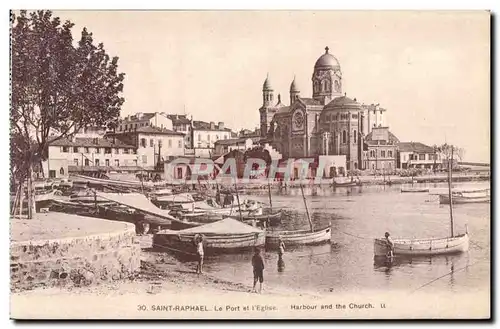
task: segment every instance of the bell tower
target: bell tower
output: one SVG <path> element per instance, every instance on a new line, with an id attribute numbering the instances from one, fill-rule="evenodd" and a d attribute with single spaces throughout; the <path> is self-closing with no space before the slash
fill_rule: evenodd
<path id="1" fill-rule="evenodd" d="M 342 75 L 340 65 L 337 59 L 329 53 L 329 47 L 325 47 L 325 53 L 316 61 L 312 77 L 313 91 L 313 98 L 321 102 L 321 104 L 325 105 L 327 104 L 336 97 L 342 96 Z"/>
<path id="2" fill-rule="evenodd" d="M 290 86 L 290 105 L 294 104 L 294 103 L 298 97 L 299 99 L 300 93 L 300 92 L 298 88 L 297 87 L 295 80 L 295 75 L 294 78 Z"/>
<path id="3" fill-rule="evenodd" d="M 270 81 L 268 74 L 264 82 L 262 91 L 263 95 L 263 106 L 259 109 L 260 115 L 260 129 L 261 137 L 266 137 L 270 126 L 270 123 L 273 117 L 274 112 L 270 109 L 273 107 L 274 97 L 274 91 L 272 87 Z"/>

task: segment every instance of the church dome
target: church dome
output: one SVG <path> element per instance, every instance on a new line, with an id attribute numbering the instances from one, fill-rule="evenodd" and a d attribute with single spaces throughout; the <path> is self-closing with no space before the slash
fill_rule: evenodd
<path id="1" fill-rule="evenodd" d="M 324 107 L 324 110 L 342 110 L 346 109 L 355 110 L 361 110 L 362 106 L 361 104 L 357 102 L 356 98 L 352 99 L 346 96 L 340 96 L 342 97 L 337 97 L 335 98 L 329 103 Z"/>
<path id="2" fill-rule="evenodd" d="M 269 76 L 267 76 L 265 81 L 264 82 L 263 87 L 263 91 L 273 91 L 273 89 L 272 89 L 270 81 Z"/>
<path id="3" fill-rule="evenodd" d="M 318 59 L 315 64 L 315 68 L 329 68 L 340 67 L 340 65 L 338 59 L 336 58 L 328 52 L 330 48 L 326 47 L 325 48 L 325 54 L 324 54 L 320 57 Z"/>
<path id="4" fill-rule="evenodd" d="M 290 92 L 299 92 L 299 90 L 297 86 L 295 80 L 295 76 L 290 86 Z"/>

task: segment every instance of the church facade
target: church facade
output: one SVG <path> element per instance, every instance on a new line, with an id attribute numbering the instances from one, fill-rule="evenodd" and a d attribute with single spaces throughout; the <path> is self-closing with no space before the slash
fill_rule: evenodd
<path id="1" fill-rule="evenodd" d="M 322 155 L 345 155 L 347 170 L 354 169 L 365 169 L 367 165 L 366 158 L 369 153 L 365 139 L 374 127 L 382 127 L 385 110 L 377 104 L 364 105 L 346 96 L 343 92 L 341 68 L 339 62 L 329 51 L 327 46 L 323 55 L 319 57 L 315 64 L 311 80 L 313 93 L 311 98 L 303 97 L 294 79 L 290 85 L 289 96 L 289 105 L 283 104 L 280 94 L 275 100 L 273 87 L 268 76 L 263 85 L 263 103 L 260 109 L 260 131 L 262 140 L 268 142 L 286 158 L 295 158 L 310 157 Z"/>

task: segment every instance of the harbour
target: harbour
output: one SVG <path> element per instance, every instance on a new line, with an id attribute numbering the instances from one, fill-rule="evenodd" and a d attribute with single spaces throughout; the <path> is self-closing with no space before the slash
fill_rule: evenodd
<path id="1" fill-rule="evenodd" d="M 332 221 L 332 245 L 290 247 L 284 256 L 285 268 L 280 271 L 277 264 L 279 255 L 274 251 L 265 252 L 267 285 L 291 286 L 319 292 L 351 292 L 362 289 L 380 291 L 392 290 L 411 291 L 447 273 L 457 271 L 421 289 L 437 289 L 444 293 L 448 293 L 489 289 L 490 268 L 489 246 L 490 204 L 463 204 L 454 206 L 456 227 L 463 229 L 467 224 L 471 241 L 469 251 L 459 255 L 426 257 L 375 263 L 373 257 L 373 238 L 382 238 L 385 231 L 390 230 L 393 237 L 445 236 L 449 233 L 448 216 L 448 205 L 440 205 L 437 198 L 424 193 L 400 193 L 400 187 L 371 186 L 334 191 L 330 188 L 318 189 L 317 195 L 308 197 L 313 221 L 318 225 Z M 252 282 L 250 261 L 252 253 L 233 255 L 220 255 L 206 260 L 206 270 L 224 279 L 244 283 Z M 285 208 L 289 218 L 282 221 L 280 229 L 302 229 L 308 227 L 304 209 L 300 204 L 300 191 L 290 190 L 285 193 L 273 195 L 273 205 Z M 457 188 L 488 188 L 487 182 L 453 184 Z M 253 193 L 252 198 L 264 201 L 268 196 Z M 445 188 L 446 184 L 432 184 L 431 188 Z M 312 194 L 312 189 L 305 188 L 305 194 Z"/>

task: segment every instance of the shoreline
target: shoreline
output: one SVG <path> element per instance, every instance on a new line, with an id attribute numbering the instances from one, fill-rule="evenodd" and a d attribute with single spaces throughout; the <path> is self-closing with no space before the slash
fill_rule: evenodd
<path id="1" fill-rule="evenodd" d="M 199 275 L 195 273 L 195 263 L 184 263 L 169 254 L 149 251 L 148 244 L 149 236 L 141 236 L 141 270 L 127 279 L 101 283 L 84 287 L 48 287 L 10 293 L 10 316 L 14 319 L 118 319 L 263 319 L 267 318 L 284 319 L 355 319 L 360 317 L 372 319 L 425 318 L 445 318 L 449 317 L 478 318 L 489 318 L 489 304 L 488 291 L 480 291 L 476 293 L 446 293 L 427 291 L 412 293 L 405 291 L 382 291 L 378 290 L 341 292 L 311 292 L 291 288 L 269 287 L 265 284 L 262 294 L 250 292 L 252 283 L 244 284 L 222 279 L 210 273 Z M 408 307 L 410 301 L 414 306 Z"/>

